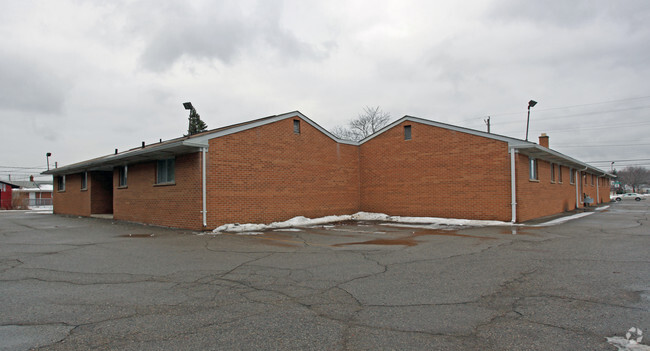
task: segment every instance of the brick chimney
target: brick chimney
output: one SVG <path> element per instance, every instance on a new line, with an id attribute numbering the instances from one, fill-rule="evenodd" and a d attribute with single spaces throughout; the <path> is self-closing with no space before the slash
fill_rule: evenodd
<path id="1" fill-rule="evenodd" d="M 542 133 L 539 137 L 539 145 L 543 146 L 544 147 L 549 148 L 549 137 L 546 133 Z"/>
<path id="2" fill-rule="evenodd" d="M 30 179 L 29 177 L 30 182 L 34 182 L 34 176 L 32 175 L 30 175 Z"/>

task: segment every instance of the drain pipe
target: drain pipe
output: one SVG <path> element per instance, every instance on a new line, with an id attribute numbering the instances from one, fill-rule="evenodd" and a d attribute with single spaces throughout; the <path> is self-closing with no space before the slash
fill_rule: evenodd
<path id="1" fill-rule="evenodd" d="M 511 222 L 514 223 L 516 222 L 516 187 L 515 156 L 515 149 L 511 149 L 510 152 L 511 177 L 511 209 L 512 217 Z"/>
<path id="2" fill-rule="evenodd" d="M 597 180 L 596 187 L 597 193 L 596 204 L 598 204 L 600 199 L 599 194 L 600 181 L 601 177 L 599 175 L 596 180 Z"/>
<path id="3" fill-rule="evenodd" d="M 207 227 L 207 211 L 206 209 L 207 205 L 206 190 L 207 192 L 206 179 L 206 156 L 207 148 L 203 146 L 202 151 L 202 212 L 203 228 Z"/>

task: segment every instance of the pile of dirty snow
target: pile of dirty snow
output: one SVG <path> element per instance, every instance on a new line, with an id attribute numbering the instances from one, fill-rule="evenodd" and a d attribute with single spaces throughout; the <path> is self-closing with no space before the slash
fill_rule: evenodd
<path id="1" fill-rule="evenodd" d="M 258 232 L 266 230 L 299 227 L 305 227 L 325 224 L 329 223 L 354 220 L 357 221 L 378 221 L 398 223 L 430 224 L 454 226 L 493 226 L 512 225 L 508 222 L 459 219 L 455 219 L 432 217 L 410 217 L 392 216 L 381 213 L 359 212 L 351 215 L 334 215 L 311 219 L 303 216 L 298 216 L 282 222 L 275 222 L 268 224 L 242 224 L 236 223 L 223 225 L 217 228 L 212 232 L 217 233 L 225 232 L 238 233 Z"/>

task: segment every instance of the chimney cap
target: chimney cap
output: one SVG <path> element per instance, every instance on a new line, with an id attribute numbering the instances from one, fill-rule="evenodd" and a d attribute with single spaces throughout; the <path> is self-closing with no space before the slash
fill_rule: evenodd
<path id="1" fill-rule="evenodd" d="M 545 133 L 541 133 L 541 137 L 547 137 L 549 136 Z"/>

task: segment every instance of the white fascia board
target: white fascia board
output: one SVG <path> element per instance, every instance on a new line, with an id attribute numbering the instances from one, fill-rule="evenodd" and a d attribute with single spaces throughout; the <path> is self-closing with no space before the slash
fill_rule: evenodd
<path id="1" fill-rule="evenodd" d="M 190 143 L 198 145 L 206 145 L 207 147 L 208 140 L 236 133 L 250 129 L 273 123 L 289 118 L 298 117 L 306 122 L 336 142 L 344 144 L 359 145 L 358 142 L 340 139 L 298 111 L 291 112 L 282 114 L 256 122 L 234 127 L 200 136 L 189 139 L 185 142 L 188 146 Z"/>
<path id="2" fill-rule="evenodd" d="M 76 173 L 91 170 L 105 166 L 114 165 L 122 160 L 127 161 L 132 158 L 140 156 L 145 156 L 152 153 L 159 152 L 185 146 L 182 141 L 179 141 L 158 146 L 156 145 L 144 148 L 131 150 L 116 154 L 108 155 L 98 158 L 52 169 L 41 173 L 42 174 L 56 175 Z"/>
<path id="3" fill-rule="evenodd" d="M 192 139 L 193 140 L 186 140 L 182 142 L 182 145 L 186 146 L 202 148 L 207 148 L 209 147 L 209 143 L 205 142 L 199 142 Z"/>
<path id="4" fill-rule="evenodd" d="M 509 145 L 509 149 L 519 151 L 525 154 L 527 150 L 533 150 L 533 153 L 538 154 L 543 154 L 542 159 L 545 156 L 552 156 L 548 159 L 557 158 L 561 160 L 561 161 L 554 160 L 555 163 L 568 165 L 574 168 L 583 168 L 586 170 L 590 170 L 603 176 L 610 176 L 612 175 L 602 170 L 563 154 L 551 149 L 532 143 L 524 144 L 518 143 L 520 144 L 513 144 Z"/>

